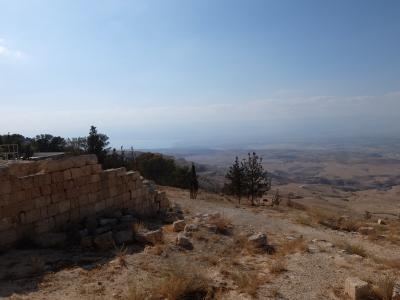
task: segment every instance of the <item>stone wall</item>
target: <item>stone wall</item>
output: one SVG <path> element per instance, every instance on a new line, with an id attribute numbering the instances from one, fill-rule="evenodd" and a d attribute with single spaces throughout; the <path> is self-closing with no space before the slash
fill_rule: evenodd
<path id="1" fill-rule="evenodd" d="M 102 170 L 95 155 L 83 155 L 56 160 L 11 162 L 0 166 L 0 249 L 11 246 L 21 239 L 27 236 L 33 237 L 46 233 L 62 230 L 65 225 L 80 221 L 86 217 L 97 215 L 101 215 L 114 209 L 125 209 L 133 212 L 138 215 L 153 215 L 165 211 L 168 206 L 168 201 L 164 193 L 155 190 L 154 186 L 142 178 L 138 172 L 132 171 L 127 172 L 125 168 Z"/>

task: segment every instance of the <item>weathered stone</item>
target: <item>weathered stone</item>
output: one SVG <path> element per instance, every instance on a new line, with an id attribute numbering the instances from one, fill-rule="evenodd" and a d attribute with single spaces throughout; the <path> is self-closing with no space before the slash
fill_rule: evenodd
<path id="1" fill-rule="evenodd" d="M 103 218 L 102 220 L 101 218 L 99 222 L 100 226 L 105 226 L 109 225 L 112 226 L 118 223 L 118 220 L 114 218 Z"/>
<path id="2" fill-rule="evenodd" d="M 178 220 L 173 223 L 173 230 L 174 232 L 178 232 L 183 231 L 186 225 L 185 221 L 183 220 Z"/>
<path id="3" fill-rule="evenodd" d="M 192 250 L 193 249 L 193 245 L 190 239 L 183 233 L 179 233 L 176 239 L 176 245 L 180 247 L 188 250 Z"/>
<path id="4" fill-rule="evenodd" d="M 111 231 L 109 231 L 105 233 L 99 235 L 94 238 L 94 244 L 95 244 L 97 248 L 104 250 L 110 249 L 114 247 L 114 241 L 113 236 Z"/>
<path id="5" fill-rule="evenodd" d="M 96 230 L 98 225 L 97 221 L 95 217 L 90 217 L 86 219 L 85 225 L 89 233 L 90 234 L 96 233 L 95 232 Z"/>
<path id="6" fill-rule="evenodd" d="M 363 226 L 365 227 L 360 227 L 358 230 L 361 234 L 366 235 L 372 234 L 376 231 L 375 230 L 373 227 Z"/>
<path id="7" fill-rule="evenodd" d="M 345 284 L 345 294 L 349 296 L 352 300 L 360 300 L 365 298 L 369 293 L 370 292 L 368 283 L 359 279 L 355 277 L 351 277 L 346 279 Z"/>
<path id="8" fill-rule="evenodd" d="M 143 237 L 145 241 L 149 242 L 153 244 L 161 243 L 163 240 L 163 233 L 161 229 L 157 229 L 159 230 L 150 231 L 142 234 Z"/>
<path id="9" fill-rule="evenodd" d="M 45 233 L 47 234 L 42 234 L 36 237 L 35 240 L 35 245 L 36 243 L 39 247 L 48 248 L 57 248 L 64 247 L 66 243 L 66 235 L 63 233 Z"/>
<path id="10" fill-rule="evenodd" d="M 248 243 L 252 246 L 256 248 L 261 248 L 266 246 L 267 244 L 267 236 L 263 233 L 258 233 L 254 234 L 249 237 L 248 238 Z"/>
<path id="11" fill-rule="evenodd" d="M 185 232 L 194 232 L 199 230 L 199 226 L 196 224 L 187 224 L 184 229 Z"/>
<path id="12" fill-rule="evenodd" d="M 380 225 L 386 225 L 386 222 L 384 220 L 380 219 L 378 219 L 377 223 Z"/>
<path id="13" fill-rule="evenodd" d="M 125 222 L 129 223 L 134 222 L 137 220 L 131 215 L 125 215 L 121 217 L 120 220 L 121 222 Z"/>
<path id="14" fill-rule="evenodd" d="M 117 244 L 122 244 L 131 242 L 133 239 L 133 234 L 131 230 L 122 230 L 124 231 L 119 231 L 114 233 L 114 239 Z"/>
<path id="15" fill-rule="evenodd" d="M 93 240 L 92 236 L 84 236 L 86 237 L 82 237 L 80 241 L 80 246 L 83 248 L 89 248 L 93 247 Z"/>

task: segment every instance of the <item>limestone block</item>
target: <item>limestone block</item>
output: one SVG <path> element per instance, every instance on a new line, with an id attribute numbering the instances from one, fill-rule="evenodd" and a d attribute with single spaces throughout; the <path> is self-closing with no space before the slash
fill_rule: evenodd
<path id="1" fill-rule="evenodd" d="M 57 203 L 53 203 L 55 204 L 51 204 L 47 206 L 48 214 L 49 217 L 52 217 L 58 214 L 59 214 L 58 205 Z"/>
<path id="2" fill-rule="evenodd" d="M 193 245 L 190 239 L 183 233 L 179 233 L 176 239 L 176 245 L 180 247 L 188 250 L 192 250 L 193 249 Z"/>
<path id="3" fill-rule="evenodd" d="M 58 203 L 58 209 L 60 213 L 64 213 L 70 210 L 71 206 L 71 205 L 70 201 L 66 200 L 67 201 L 62 201 Z"/>
<path id="4" fill-rule="evenodd" d="M 68 169 L 66 170 L 64 170 L 63 173 L 63 179 L 64 181 L 68 181 L 68 180 L 72 179 L 72 175 L 70 170 Z"/>
<path id="5" fill-rule="evenodd" d="M 71 199 L 76 198 L 79 196 L 79 192 L 78 188 L 75 187 L 67 190 L 66 191 L 66 195 L 67 199 Z"/>
<path id="6" fill-rule="evenodd" d="M 55 183 L 51 185 L 51 189 L 52 189 L 51 193 L 54 194 L 60 193 L 64 193 L 64 188 L 63 183 Z"/>
<path id="7" fill-rule="evenodd" d="M 257 248 L 261 248 L 266 246 L 267 244 L 267 236 L 263 233 L 258 233 L 251 235 L 248 239 L 248 241 L 249 245 L 250 245 Z"/>
<path id="8" fill-rule="evenodd" d="M 12 180 L 10 180 L 11 184 L 11 193 L 14 193 L 19 191 L 22 190 L 21 181 L 15 178 L 12 178 Z M 2 181 L 0 179 L 0 186 Z"/>
<path id="9" fill-rule="evenodd" d="M 66 200 L 66 196 L 65 193 L 56 193 L 51 195 L 51 199 L 52 203 L 58 203 L 63 201 Z"/>
<path id="10" fill-rule="evenodd" d="M 105 180 L 115 179 L 117 174 L 117 173 L 116 169 L 106 169 L 108 170 L 104 170 L 101 174 L 100 172 L 101 179 L 102 181 Z"/>
<path id="11" fill-rule="evenodd" d="M 44 185 L 40 187 L 41 195 L 46 196 L 51 194 L 52 190 L 51 186 L 49 185 Z"/>
<path id="12" fill-rule="evenodd" d="M 92 164 L 91 167 L 91 174 L 97 175 L 102 172 L 102 168 L 100 164 Z"/>
<path id="13" fill-rule="evenodd" d="M 10 204 L 11 198 L 11 194 L 3 194 L 5 195 L 0 195 L 0 207 L 5 206 Z M 23 194 L 24 196 L 24 193 Z"/>
<path id="14" fill-rule="evenodd" d="M 83 176 L 83 173 L 81 168 L 72 168 L 71 170 L 70 168 L 71 175 L 73 179 L 75 179 Z"/>
<path id="15" fill-rule="evenodd" d="M 100 182 L 101 179 L 99 174 L 94 174 L 90 176 L 90 178 L 89 182 L 91 183 L 95 183 Z"/>
<path id="16" fill-rule="evenodd" d="M 86 155 L 82 155 L 80 156 L 76 156 L 72 158 L 71 159 L 73 163 L 74 168 L 80 168 L 86 165 L 87 158 Z"/>
<path id="17" fill-rule="evenodd" d="M 35 242 L 39 247 L 48 248 L 61 248 L 65 246 L 67 238 L 65 234 L 63 233 L 46 233 L 48 234 L 43 234 L 38 236 L 35 238 Z"/>
<path id="18" fill-rule="evenodd" d="M 159 230 L 150 231 L 142 234 L 140 234 L 140 237 L 144 239 L 144 240 L 153 244 L 155 244 L 159 243 L 163 241 L 163 233 L 161 229 L 157 229 Z"/>
<path id="19" fill-rule="evenodd" d="M 92 166 L 90 165 L 86 165 L 88 166 L 85 166 L 81 168 L 83 175 L 84 176 L 90 176 L 92 172 Z"/>
<path id="20" fill-rule="evenodd" d="M 11 217 L 2 217 L 4 218 L 0 218 L 0 232 L 3 231 L 11 229 L 13 227 L 13 223 Z"/>
<path id="21" fill-rule="evenodd" d="M 33 199 L 37 198 L 41 196 L 41 191 L 39 187 L 33 187 L 31 190 L 31 198 Z"/>
<path id="22" fill-rule="evenodd" d="M 98 248 L 102 250 L 112 249 L 114 246 L 114 241 L 111 230 L 107 232 L 102 234 L 95 237 L 94 239 L 94 243 L 96 246 Z"/>
<path id="23" fill-rule="evenodd" d="M 63 182 L 64 178 L 64 175 L 62 171 L 57 171 L 59 172 L 55 172 L 51 174 L 51 179 L 53 184 Z"/>
<path id="24" fill-rule="evenodd" d="M 34 199 L 35 204 L 35 208 L 40 208 L 45 207 L 51 204 L 51 197 L 49 196 L 42 196 Z"/>
<path id="25" fill-rule="evenodd" d="M 22 190 L 19 191 L 14 193 L 9 196 L 11 197 L 13 202 L 21 202 L 26 200 L 27 199 L 26 194 L 27 194 L 26 191 Z M 30 199 L 31 194 L 29 192 L 28 195 Z"/>
<path id="26" fill-rule="evenodd" d="M 184 230 L 186 225 L 186 222 L 183 220 L 179 220 L 174 222 L 173 223 L 173 231 L 175 232 L 179 232 Z"/>
<path id="27" fill-rule="evenodd" d="M 47 219 L 43 219 L 35 223 L 35 232 L 39 234 L 45 233 L 46 232 L 50 232 L 55 226 L 55 222 L 53 218 L 49 218 Z"/>
<path id="28" fill-rule="evenodd" d="M 40 209 L 32 209 L 34 210 L 27 211 L 25 217 L 25 222 L 28 224 L 35 222 L 41 219 L 41 213 Z"/>
<path id="29" fill-rule="evenodd" d="M 90 204 L 90 205 L 83 206 L 79 208 L 80 217 L 82 218 L 90 216 L 95 214 L 96 212 L 95 208 L 94 206 Z"/>
<path id="30" fill-rule="evenodd" d="M 114 236 L 114 241 L 115 239 L 116 244 L 123 244 L 132 242 L 133 238 L 133 234 L 131 230 L 124 230 L 116 232 L 115 232 L 113 236 Z"/>
<path id="31" fill-rule="evenodd" d="M 33 186 L 33 176 L 23 176 L 25 177 L 20 177 L 20 180 L 21 188 L 25 190 L 27 189 L 31 189 Z"/>
<path id="32" fill-rule="evenodd" d="M 63 184 L 63 189 L 66 190 L 71 189 L 75 187 L 74 181 L 72 180 L 66 180 L 68 181 L 64 181 Z"/>
<path id="33" fill-rule="evenodd" d="M 345 294 L 346 294 L 353 300 L 359 300 L 365 298 L 369 293 L 369 286 L 367 282 L 363 281 L 358 278 L 354 277 L 351 277 L 346 279 L 345 284 Z"/>

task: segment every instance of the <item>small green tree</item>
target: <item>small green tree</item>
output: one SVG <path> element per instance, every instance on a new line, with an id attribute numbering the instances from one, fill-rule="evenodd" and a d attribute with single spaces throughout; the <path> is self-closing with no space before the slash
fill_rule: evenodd
<path id="1" fill-rule="evenodd" d="M 230 181 L 227 185 L 228 191 L 232 194 L 239 198 L 238 199 L 239 204 L 240 204 L 241 198 L 243 195 L 245 191 L 245 178 L 243 162 L 240 163 L 238 157 L 237 158 L 236 156 L 235 161 L 231 167 L 229 169 L 226 175 L 224 176 Z"/>
<path id="2" fill-rule="evenodd" d="M 96 154 L 100 163 L 103 164 L 104 163 L 107 152 L 107 147 L 109 143 L 108 141 L 109 137 L 104 134 L 98 133 L 96 128 L 95 126 L 91 126 L 90 130 L 89 135 L 87 138 L 88 152 L 90 154 Z"/>
<path id="3" fill-rule="evenodd" d="M 195 165 L 192 162 L 192 166 L 190 176 L 190 197 L 191 199 L 195 199 L 197 198 L 198 188 L 199 188 L 198 177 L 197 177 Z"/>
<path id="4" fill-rule="evenodd" d="M 252 154 L 248 153 L 248 158 L 243 161 L 244 175 L 245 179 L 245 183 L 247 194 L 250 200 L 252 205 L 254 205 L 256 199 L 269 190 L 271 186 L 271 182 L 268 177 L 268 173 L 264 171 L 262 163 L 262 158 L 258 156 L 254 151 Z"/>

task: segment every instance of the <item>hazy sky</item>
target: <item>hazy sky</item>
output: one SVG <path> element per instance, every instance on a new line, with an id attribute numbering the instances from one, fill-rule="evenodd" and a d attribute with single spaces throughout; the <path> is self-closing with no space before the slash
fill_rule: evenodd
<path id="1" fill-rule="evenodd" d="M 304 139 L 319 137 L 385 136 L 400 135 L 400 1 L 394 0 L 325 0 L 306 1 L 230 0 L 89 1 L 57 0 L 0 0 L 0 133 L 17 132 L 27 135 L 46 133 L 68 136 L 86 135 L 91 123 L 110 136 L 112 144 L 139 147 L 167 147 L 173 145 L 191 145 L 212 146 L 235 142 L 272 141 L 280 137 Z"/>

